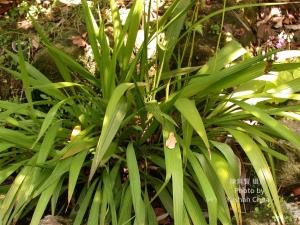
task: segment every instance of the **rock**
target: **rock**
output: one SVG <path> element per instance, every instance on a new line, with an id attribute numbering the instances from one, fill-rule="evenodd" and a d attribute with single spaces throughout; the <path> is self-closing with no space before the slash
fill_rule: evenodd
<path id="1" fill-rule="evenodd" d="M 51 215 L 49 215 L 45 217 L 40 221 L 39 225 L 61 225 L 56 219 L 56 217 Z"/>
<path id="2" fill-rule="evenodd" d="M 286 155 L 288 156 L 288 161 L 285 162 L 283 161 L 278 162 L 277 167 L 277 180 L 278 186 L 282 188 L 283 189 L 288 189 L 293 186 L 298 185 L 300 184 L 300 160 L 295 153 L 288 151 L 286 151 Z"/>
<path id="3" fill-rule="evenodd" d="M 299 205 L 296 203 L 290 203 L 284 202 L 284 205 L 288 214 L 293 218 L 294 222 L 295 225 L 300 225 L 300 205 Z"/>
<path id="4" fill-rule="evenodd" d="M 296 133 L 296 134 L 300 136 L 300 121 L 298 121 L 290 119 L 282 119 L 281 122 L 286 126 Z"/>
<path id="5" fill-rule="evenodd" d="M 288 157 L 288 161 L 284 162 L 285 161 L 279 161 L 277 167 L 277 178 L 278 186 L 284 189 L 284 188 L 288 188 L 293 186 L 300 185 L 300 157 L 294 152 L 287 150 L 286 149 L 285 153 Z M 281 119 L 281 122 L 292 130 L 299 135 L 300 135 L 300 121 L 296 121 L 291 119 Z M 285 144 L 289 148 L 293 149 L 293 146 L 292 146 L 288 143 L 286 141 L 282 141 L 282 145 L 284 146 Z"/>
<path id="6" fill-rule="evenodd" d="M 40 221 L 39 225 L 70 225 L 72 224 L 72 220 L 70 219 L 59 216 L 48 215 L 46 216 Z"/>
<path id="7" fill-rule="evenodd" d="M 49 53 L 47 48 L 43 48 L 37 52 L 34 57 L 33 61 L 33 65 L 40 71 L 50 79 L 51 81 L 56 82 L 63 81 L 54 61 Z M 68 41 L 61 41 L 54 44 L 58 49 L 62 50 L 67 54 L 75 59 L 80 55 L 82 50 L 77 46 L 72 43 L 72 40 L 68 39 L 66 40 Z"/>
<path id="8" fill-rule="evenodd" d="M 266 221 L 262 221 L 259 219 L 253 217 L 255 216 L 251 215 L 247 215 L 244 219 L 243 217 L 243 224 L 246 225 L 276 225 L 276 222 L 275 224 L 272 220 Z"/>

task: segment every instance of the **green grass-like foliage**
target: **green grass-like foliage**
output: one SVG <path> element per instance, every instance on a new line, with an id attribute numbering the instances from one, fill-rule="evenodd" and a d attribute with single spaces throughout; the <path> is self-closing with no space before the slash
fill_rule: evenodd
<path id="1" fill-rule="evenodd" d="M 95 75 L 50 43 L 40 27 L 34 24 L 45 46 L 53 58 L 62 77 L 63 82 L 53 83 L 43 74 L 24 60 L 21 48 L 18 55 L 7 52 L 19 65 L 18 71 L 0 67 L 22 81 L 27 101 L 22 103 L 0 101 L 0 185 L 0 189 L 5 198 L 0 201 L 0 225 L 10 225 L 33 212 L 30 225 L 37 225 L 42 217 L 50 212 L 55 215 L 62 209 L 70 209 L 69 215 L 76 225 L 84 224 L 93 225 L 158 224 L 154 208 L 163 206 L 176 225 L 215 225 L 219 222 L 223 224 L 242 224 L 241 209 L 237 191 L 238 185 L 232 181 L 240 178 L 241 163 L 236 151 L 243 151 L 255 170 L 278 223 L 284 223 L 273 172 L 273 158 L 286 160 L 286 156 L 275 150 L 279 139 L 285 139 L 300 150 L 300 138 L 294 133 L 275 119 L 285 115 L 299 120 L 299 107 L 279 104 L 290 99 L 299 101 L 300 77 L 293 76 L 280 82 L 273 82 L 262 78 L 266 67 L 265 59 L 271 55 L 240 59 L 248 53 L 236 42 L 230 42 L 202 67 L 169 68 L 170 61 L 187 13 L 194 3 L 186 0 L 175 0 L 157 23 L 151 26 L 143 13 L 144 1 L 135 0 L 125 24 L 121 25 L 120 17 L 115 1 L 110 0 L 114 30 L 114 45 L 110 46 L 105 32 L 102 18 L 95 18 L 86 1 L 82 0 L 89 40 L 99 72 Z M 157 54 L 152 61 L 147 59 L 147 43 L 164 32 L 165 38 L 158 46 Z M 144 17 L 145 42 L 133 57 L 135 41 L 142 17 Z M 299 68 L 299 63 L 282 63 L 274 65 L 272 69 L 280 76 L 281 71 L 292 71 Z M 152 63 L 156 63 L 156 73 L 153 78 L 149 78 L 148 71 Z M 33 90 L 41 91 L 46 98 L 35 100 Z M 231 148 L 232 141 L 238 144 L 237 150 Z M 256 121 L 255 125 L 249 125 L 248 121 Z"/>

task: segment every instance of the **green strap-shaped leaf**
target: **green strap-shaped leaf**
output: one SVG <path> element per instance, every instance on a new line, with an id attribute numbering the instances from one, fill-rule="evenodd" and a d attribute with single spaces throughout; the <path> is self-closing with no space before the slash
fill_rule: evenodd
<path id="1" fill-rule="evenodd" d="M 48 187 L 54 182 L 59 179 L 68 171 L 69 171 L 70 165 L 72 161 L 71 157 L 66 159 L 58 161 L 54 170 L 53 170 L 51 174 L 45 181 L 35 192 L 33 196 L 35 197 L 39 195 Z"/>
<path id="2" fill-rule="evenodd" d="M 191 219 L 193 223 L 193 225 L 207 225 L 203 212 L 200 206 L 196 197 L 193 193 L 191 189 L 186 185 L 184 187 L 184 200 L 185 206 L 187 210 L 188 214 Z"/>
<path id="3" fill-rule="evenodd" d="M 184 117 L 190 124 L 194 129 L 203 141 L 208 150 L 209 152 L 210 150 L 210 148 L 209 143 L 204 125 L 201 117 L 196 107 L 195 102 L 186 98 L 180 98 L 175 102 L 175 106 Z"/>
<path id="4" fill-rule="evenodd" d="M 59 181 L 56 188 L 55 189 L 52 196 L 51 201 L 51 214 L 54 215 L 55 215 L 57 208 L 57 204 L 60 196 L 64 191 L 63 182 L 64 184 L 64 177 L 62 177 Z"/>
<path id="5" fill-rule="evenodd" d="M 135 44 L 136 38 L 140 23 L 142 15 L 143 10 L 144 0 L 136 0 L 131 8 L 130 12 L 128 16 L 121 35 L 120 36 L 120 40 L 123 40 L 127 32 L 127 39 L 126 44 L 123 48 L 122 51 L 121 66 L 124 71 L 126 71 L 126 69 L 129 65 L 129 61 Z M 124 42 L 118 42 L 118 45 L 121 47 L 123 43 Z"/>
<path id="6" fill-rule="evenodd" d="M 129 178 L 131 193 L 133 205 L 135 213 L 135 218 L 136 224 L 143 225 L 145 224 L 145 206 L 141 196 L 141 185 L 139 171 L 134 149 L 132 143 L 130 143 L 127 148 L 126 155 L 128 170 L 129 174 Z"/>
<path id="7" fill-rule="evenodd" d="M 101 183 L 99 182 L 98 186 L 94 195 L 94 196 L 91 208 L 89 214 L 87 225 L 98 225 L 99 223 L 99 215 L 101 199 Z"/>
<path id="8" fill-rule="evenodd" d="M 25 163 L 25 161 L 21 161 L 21 162 L 11 165 L 5 168 L 0 170 L 0 184 L 1 184 L 13 173 L 21 166 Z"/>
<path id="9" fill-rule="evenodd" d="M 54 57 L 56 56 L 61 59 L 64 64 L 74 71 L 75 71 L 81 76 L 89 81 L 94 85 L 100 88 L 101 88 L 100 82 L 87 70 L 75 60 L 67 54 L 60 50 L 48 44 L 45 44 L 45 45 L 50 52 L 51 52 Z M 59 91 L 58 89 L 57 91 Z"/>
<path id="10" fill-rule="evenodd" d="M 34 192 L 45 179 L 46 181 L 46 179 L 49 174 L 46 170 L 42 172 L 41 168 L 37 167 L 31 167 L 30 173 L 28 173 L 23 182 L 21 187 L 18 191 L 15 201 L 15 205 L 14 210 L 11 216 L 12 219 L 13 217 L 16 221 L 28 203 L 32 198 L 32 196 Z"/>
<path id="11" fill-rule="evenodd" d="M 267 93 L 269 93 L 273 95 L 274 97 L 283 98 L 289 98 L 289 96 L 293 96 L 291 95 L 300 91 L 300 77 L 295 79 L 294 79 L 279 86 L 278 87 L 267 90 Z"/>
<path id="12" fill-rule="evenodd" d="M 166 180 L 164 186 L 172 176 L 173 201 L 174 221 L 174 225 L 179 225 L 184 224 L 184 214 L 183 191 L 183 172 L 181 154 L 180 148 L 178 142 L 174 125 L 167 121 L 164 122 L 163 131 L 164 149 L 166 165 Z M 174 142 L 170 145 L 167 143 L 171 141 Z M 170 140 L 170 138 L 173 139 L 174 140 Z"/>
<path id="13" fill-rule="evenodd" d="M 151 103 L 147 103 L 146 106 L 147 111 L 151 113 L 158 122 L 162 124 L 164 123 L 164 120 L 167 120 L 173 124 L 173 125 L 178 126 L 171 116 L 170 116 L 167 114 L 162 112 L 160 107 L 158 103 L 156 102 L 149 102 Z"/>
<path id="14" fill-rule="evenodd" d="M 90 202 L 92 197 L 93 197 L 94 190 L 96 186 L 97 182 L 98 184 L 98 179 L 96 179 L 91 185 L 88 189 L 84 196 L 83 200 L 82 201 L 79 205 L 80 208 L 79 209 L 76 214 L 76 216 L 73 225 L 81 225 L 85 214 Z"/>
<path id="15" fill-rule="evenodd" d="M 87 149 L 86 151 L 82 151 L 72 158 L 72 161 L 70 166 L 69 175 L 68 194 L 68 203 L 70 203 L 73 193 L 74 192 L 77 180 L 78 180 L 79 174 L 85 159 L 88 152 Z"/>
<path id="16" fill-rule="evenodd" d="M 34 213 L 31 220 L 30 225 L 38 225 L 40 221 L 51 197 L 56 188 L 59 181 L 60 180 L 57 180 L 49 186 L 43 191 L 41 195 L 34 211 Z"/>
<path id="17" fill-rule="evenodd" d="M 61 100 L 65 99 L 67 97 L 60 92 L 61 91 L 56 89 L 38 88 L 41 92 L 45 93 L 50 96 L 56 99 Z M 43 80 L 37 80 L 31 77 L 29 77 L 30 84 L 33 86 L 41 86 L 47 84 L 49 84 L 50 86 L 51 82 L 50 81 L 46 82 Z M 21 79 L 22 76 L 21 73 L 19 73 L 13 70 L 0 66 L 0 68 L 4 70 L 12 75 L 18 79 Z M 19 102 L 18 104 L 20 104 Z M 28 104 L 27 102 L 26 104 Z"/>
<path id="18" fill-rule="evenodd" d="M 103 184 L 104 188 L 103 189 L 103 195 L 106 196 L 107 201 L 110 211 L 110 217 L 111 223 L 112 225 L 116 225 L 118 224 L 117 217 L 116 209 L 115 196 L 113 193 L 113 187 L 110 175 L 111 171 L 108 174 L 108 170 L 106 170 L 103 175 Z"/>
<path id="19" fill-rule="evenodd" d="M 0 140 L 3 141 L 14 144 L 15 146 L 30 149 L 34 140 L 32 136 L 26 136 L 23 132 L 16 130 L 5 128 L 0 127 Z"/>
<path id="20" fill-rule="evenodd" d="M 98 141 L 94 158 L 92 164 L 89 180 L 91 180 L 110 145 L 117 132 L 120 127 L 123 120 L 126 114 L 127 104 L 125 101 L 121 100 L 121 98 L 128 89 L 134 85 L 130 83 L 123 83 L 116 88 L 113 93 L 108 103 L 104 118 L 103 123 L 101 134 Z"/>
<path id="21" fill-rule="evenodd" d="M 24 167 L 18 174 L 5 197 L 4 201 L 2 203 L 0 210 L 0 221 L 1 221 L 3 225 L 7 225 L 7 222 L 9 218 L 9 216 L 13 208 L 15 201 L 16 196 L 18 191 L 22 185 L 26 177 L 30 172 L 31 168 L 29 167 Z"/>
<path id="22" fill-rule="evenodd" d="M 218 91 L 224 88 L 230 87 L 253 79 L 263 74 L 265 66 L 263 59 L 271 54 L 270 52 L 267 56 L 257 56 L 246 60 L 233 66 L 219 71 L 213 74 L 207 76 L 203 76 L 197 77 L 191 80 L 188 85 L 183 88 L 180 92 L 181 96 L 188 97 L 198 94 L 205 96 L 213 91 Z"/>
<path id="23" fill-rule="evenodd" d="M 50 127 L 47 133 L 46 133 L 42 143 L 39 149 L 37 160 L 37 164 L 41 164 L 45 162 L 46 161 L 50 151 L 55 141 L 55 138 L 57 135 L 58 130 L 61 128 L 61 121 L 57 121 Z"/>
<path id="24" fill-rule="evenodd" d="M 268 199 L 271 206 L 273 212 L 278 222 L 284 224 L 284 220 L 279 199 L 277 192 L 277 189 L 270 170 L 265 158 L 257 144 L 245 133 L 235 130 L 231 129 L 227 129 L 241 146 L 249 159 L 255 170 L 265 194 Z"/>
<path id="25" fill-rule="evenodd" d="M 161 57 L 165 57 L 164 61 L 163 70 L 164 72 L 169 70 L 168 66 L 176 44 L 178 42 L 178 38 L 180 34 L 182 27 L 183 29 L 185 19 L 187 15 L 187 10 L 191 3 L 191 1 L 189 0 L 179 0 L 174 9 L 171 16 L 172 17 L 171 21 L 168 23 L 168 27 L 165 32 L 165 45 L 166 51 L 164 51 L 165 56 L 161 56 L 164 54 L 160 54 Z M 172 20 L 172 19 L 176 18 L 176 20 Z M 162 58 L 159 59 L 162 60 Z"/>
<path id="26" fill-rule="evenodd" d="M 10 111 L 10 114 L 14 113 L 16 114 L 25 115 L 29 115 L 28 108 L 29 104 L 27 103 L 15 103 L 7 101 L 0 101 L 0 108 L 7 110 L 5 111 Z M 42 112 L 38 110 L 35 110 L 35 115 L 38 117 L 45 117 L 45 113 Z M 5 116 L 3 117 L 1 116 L 3 113 L 4 112 L 0 113 L 0 119 L 5 118 Z M 9 115 L 8 113 L 7 117 Z M 37 101 L 36 103 L 38 103 Z M 46 105 L 46 102 L 45 103 Z"/>
<path id="27" fill-rule="evenodd" d="M 120 33 L 121 35 L 122 25 L 120 17 L 119 9 L 117 4 L 115 0 L 110 0 L 110 6 L 112 13 L 112 19 L 114 30 L 113 28 L 114 36 L 114 40 L 115 44 L 118 44 L 118 41 L 123 41 L 119 39 Z"/>
<path id="28" fill-rule="evenodd" d="M 29 82 L 32 86 L 35 83 L 44 84 L 48 84 L 52 83 L 48 78 L 33 66 L 27 62 L 23 62 L 25 63 L 25 68 L 27 72 L 30 76 L 29 78 Z M 66 98 L 66 96 L 59 90 L 52 90 L 51 95 L 55 96 L 57 99 L 61 100 Z M 18 62 L 18 56 L 11 52 L 6 50 L 7 53 L 12 57 L 14 61 Z M 12 71 L 13 70 L 5 69 L 11 73 Z M 19 73 L 12 73 L 13 75 L 17 75 Z M 20 79 L 22 79 L 22 76 L 19 76 Z"/>
<path id="29" fill-rule="evenodd" d="M 154 225 L 158 225 L 157 217 L 156 216 L 153 208 L 150 202 L 149 198 L 149 194 L 146 186 L 144 195 L 145 197 L 144 196 L 145 200 L 145 203 L 147 215 L 147 220 L 148 224 Z"/>
<path id="30" fill-rule="evenodd" d="M 250 113 L 256 117 L 259 121 L 263 123 L 269 127 L 280 136 L 285 139 L 294 144 L 298 151 L 297 152 L 299 156 L 300 154 L 300 137 L 295 133 L 284 125 L 272 117 L 265 111 L 263 109 L 259 109 L 258 107 L 253 106 L 241 101 L 229 100 L 238 105 L 246 111 Z"/>
<path id="31" fill-rule="evenodd" d="M 108 100 L 114 87 L 114 74 L 109 70 L 110 66 L 110 56 L 109 47 L 107 42 L 107 38 L 105 34 L 102 19 L 100 15 L 100 30 L 94 18 L 91 11 L 88 5 L 86 0 L 81 0 L 85 17 L 85 19 L 89 36 L 89 40 L 94 54 L 95 60 L 99 68 L 100 72 L 101 87 L 103 91 L 103 97 Z M 100 51 L 99 45 L 100 43 L 101 49 L 101 54 Z M 99 44 L 98 43 L 99 40 Z"/>
<path id="32" fill-rule="evenodd" d="M 102 193 L 103 198 L 101 200 L 100 213 L 99 217 L 100 223 L 98 224 L 105 224 L 107 219 L 108 202 L 108 198 L 109 198 L 106 194 L 104 189 L 106 188 L 104 185 L 103 191 L 103 195 Z"/>
<path id="33" fill-rule="evenodd" d="M 240 167 L 241 167 L 239 158 L 235 155 L 231 147 L 228 145 L 224 143 L 214 141 L 210 141 L 224 156 L 228 162 L 233 174 L 236 180 L 237 179 L 238 179 L 240 175 Z"/>
<path id="34" fill-rule="evenodd" d="M 69 100 L 70 99 L 65 99 L 59 102 L 50 109 L 45 118 L 43 121 L 40 131 L 36 140 L 32 147 L 32 148 L 37 144 L 40 139 L 45 133 L 48 129 L 52 123 L 56 116 L 57 112 L 61 106 Z"/>
<path id="35" fill-rule="evenodd" d="M 187 155 L 190 148 L 191 142 L 192 144 L 193 128 L 189 122 L 185 119 L 183 115 L 181 117 L 182 124 L 183 140 L 183 164 L 185 169 L 187 162 Z"/>
<path id="36" fill-rule="evenodd" d="M 195 155 L 190 150 L 188 153 L 188 161 L 189 161 L 196 176 L 196 178 L 203 191 L 204 197 L 206 201 L 208 207 L 209 223 L 211 225 L 217 225 L 218 205 L 216 194 L 214 193 L 214 189 L 211 185 L 208 178 L 204 172 L 203 169 L 200 164 Z"/>
<path id="37" fill-rule="evenodd" d="M 213 74 L 214 72 L 219 70 L 223 68 L 228 64 L 232 62 L 246 53 L 247 53 L 246 49 L 241 46 L 241 44 L 236 41 L 232 41 L 228 43 L 221 50 L 217 52 L 215 56 L 211 57 L 207 63 L 199 70 L 198 74 Z"/>
<path id="38" fill-rule="evenodd" d="M 80 134 L 81 135 L 76 136 L 76 138 L 69 143 L 60 151 L 60 155 L 64 155 L 60 158 L 63 159 L 68 158 L 82 151 L 87 150 L 93 147 L 97 144 L 97 138 L 90 138 Z"/>
<path id="39" fill-rule="evenodd" d="M 130 186 L 126 185 L 123 190 L 125 190 L 122 192 L 124 192 L 122 196 L 119 210 L 119 214 L 118 225 L 126 225 L 130 224 L 131 218 L 132 218 L 131 214 L 132 210 L 132 202 L 131 191 Z"/>
<path id="40" fill-rule="evenodd" d="M 81 84 L 70 82 L 58 82 L 54 83 L 44 84 L 37 85 L 33 85 L 32 88 L 37 89 L 57 89 L 70 87 L 77 86 L 82 86 L 80 87 L 84 86 Z"/>
<path id="41" fill-rule="evenodd" d="M 204 172 L 210 183 L 214 193 L 215 193 L 217 200 L 218 205 L 217 214 L 218 218 L 222 224 L 231 224 L 231 218 L 227 200 L 226 197 L 225 192 L 220 181 L 219 180 L 217 175 L 212 167 L 210 163 L 211 159 L 208 158 L 208 153 L 204 154 L 207 156 L 205 156 L 202 154 L 198 153 L 194 153 L 194 154 L 200 163 L 201 167 L 202 167 Z"/>
<path id="42" fill-rule="evenodd" d="M 237 224 L 242 225 L 241 210 L 237 189 L 236 183 L 231 181 L 233 181 L 237 178 L 234 175 L 234 173 L 239 173 L 239 167 L 238 169 L 237 167 L 238 171 L 232 171 L 232 168 L 222 155 L 215 152 L 212 152 L 211 156 L 211 160 L 208 160 L 212 167 L 215 171 L 229 200 L 237 222 Z"/>
<path id="43" fill-rule="evenodd" d="M 260 148 L 265 152 L 271 156 L 283 161 L 287 161 L 289 160 L 288 156 L 281 153 L 272 149 L 271 148 L 264 145 L 261 145 Z"/>
<path id="44" fill-rule="evenodd" d="M 159 192 L 159 198 L 163 206 L 171 217 L 174 218 L 174 214 L 172 198 L 167 189 L 162 189 L 161 191 L 161 186 L 165 185 L 159 180 L 155 178 L 154 177 L 152 181 L 151 179 L 151 185 L 155 188 L 156 192 Z"/>

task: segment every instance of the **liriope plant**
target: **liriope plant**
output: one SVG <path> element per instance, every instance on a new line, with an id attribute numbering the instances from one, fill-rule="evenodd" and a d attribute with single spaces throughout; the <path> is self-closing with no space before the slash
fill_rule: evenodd
<path id="1" fill-rule="evenodd" d="M 236 42 L 230 42 L 202 67 L 169 68 L 174 48 L 180 37 L 186 14 L 195 2 L 183 0 L 175 0 L 160 19 L 152 27 L 143 11 L 145 1 L 135 0 L 126 22 L 122 25 L 115 0 L 110 1 L 114 31 L 114 43 L 111 47 L 104 31 L 105 26 L 101 17 L 95 18 L 86 1 L 81 0 L 89 39 L 98 69 L 96 74 L 92 74 L 75 60 L 51 44 L 39 26 L 35 24 L 43 42 L 55 62 L 62 77 L 62 82 L 51 82 L 46 76 L 24 60 L 22 50 L 18 54 L 8 53 L 20 66 L 17 70 L 0 67 L 23 82 L 26 101 L 19 103 L 0 101 L 1 112 L 0 145 L 0 189 L 3 197 L 0 203 L 0 224 L 6 225 L 16 223 L 25 217 L 30 217 L 30 225 L 37 225 L 43 216 L 49 213 L 56 215 L 62 208 L 72 220 L 73 224 L 152 225 L 158 224 L 155 207 L 163 208 L 175 225 L 242 224 L 242 216 L 237 183 L 231 181 L 240 179 L 241 160 L 237 151 L 244 152 L 255 171 L 277 221 L 285 224 L 272 168 L 274 159 L 286 160 L 286 156 L 277 151 L 279 140 L 286 140 L 300 150 L 300 137 L 275 119 L 286 116 L 299 120 L 299 107 L 273 103 L 299 99 L 299 77 L 293 76 L 285 82 L 277 83 L 263 78 L 266 71 L 266 59 L 276 52 L 241 60 L 247 51 Z M 296 71 L 300 63 L 273 63 L 272 70 L 279 80 L 281 71 Z M 161 33 L 165 34 L 164 40 L 157 43 L 157 54 L 153 60 L 147 59 L 147 43 L 154 39 L 159 39 Z M 144 43 L 134 56 L 135 42 L 142 17 L 144 20 Z M 153 64 L 157 68 L 153 79 L 147 73 Z M 37 100 L 32 91 L 42 92 L 43 97 Z"/>

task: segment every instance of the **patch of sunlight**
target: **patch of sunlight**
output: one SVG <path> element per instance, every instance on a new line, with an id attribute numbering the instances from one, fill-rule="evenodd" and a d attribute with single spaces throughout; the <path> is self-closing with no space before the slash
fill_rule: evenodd
<path id="1" fill-rule="evenodd" d="M 287 51 L 283 51 L 276 53 L 276 62 L 282 62 L 287 59 L 291 58 L 300 57 L 300 50 L 285 50 Z"/>
<path id="2" fill-rule="evenodd" d="M 151 40 L 150 41 L 147 46 L 147 59 L 151 59 L 155 54 L 156 53 L 157 39 L 155 38 Z M 143 44 L 145 39 L 144 36 L 144 32 L 143 30 L 139 30 L 137 34 L 135 45 L 136 48 L 139 49 L 141 48 Z"/>
<path id="3" fill-rule="evenodd" d="M 292 88 L 287 85 L 284 86 L 280 89 L 284 89 L 280 91 L 279 91 L 275 89 L 272 89 L 267 92 L 271 94 L 275 97 L 278 98 L 287 98 L 291 97 L 292 94 L 293 96 L 293 92 L 294 92 Z"/>
<path id="4" fill-rule="evenodd" d="M 265 101 L 271 99 L 266 97 L 262 97 L 260 98 L 252 98 L 245 101 L 247 103 L 251 105 L 255 105 L 260 102 Z"/>
<path id="5" fill-rule="evenodd" d="M 293 119 L 300 121 L 300 115 L 296 113 L 292 112 L 283 112 L 279 113 L 279 115 Z"/>
<path id="6" fill-rule="evenodd" d="M 251 120 L 245 120 L 242 122 L 244 122 L 252 126 L 253 125 L 258 125 L 258 121 L 254 120 L 250 121 Z"/>
<path id="7" fill-rule="evenodd" d="M 235 105 L 233 103 L 228 101 L 225 105 L 226 106 L 223 108 L 228 108 L 232 106 L 233 105 Z"/>
<path id="8" fill-rule="evenodd" d="M 232 95 L 232 98 L 240 97 L 241 96 L 250 95 L 254 93 L 254 91 L 252 90 L 247 90 L 243 91 L 237 92 Z"/>
<path id="9" fill-rule="evenodd" d="M 276 72 L 272 72 L 274 71 L 270 72 L 269 73 L 256 78 L 254 80 L 266 81 L 270 82 L 275 83 L 278 78 L 278 74 L 280 73 Z"/>
<path id="10" fill-rule="evenodd" d="M 287 99 L 291 97 L 292 93 L 284 92 L 281 92 L 273 94 L 274 97 L 279 98 Z"/>
<path id="11" fill-rule="evenodd" d="M 60 2 L 69 6 L 76 5 L 77 5 L 81 4 L 81 0 L 57 0 Z"/>

